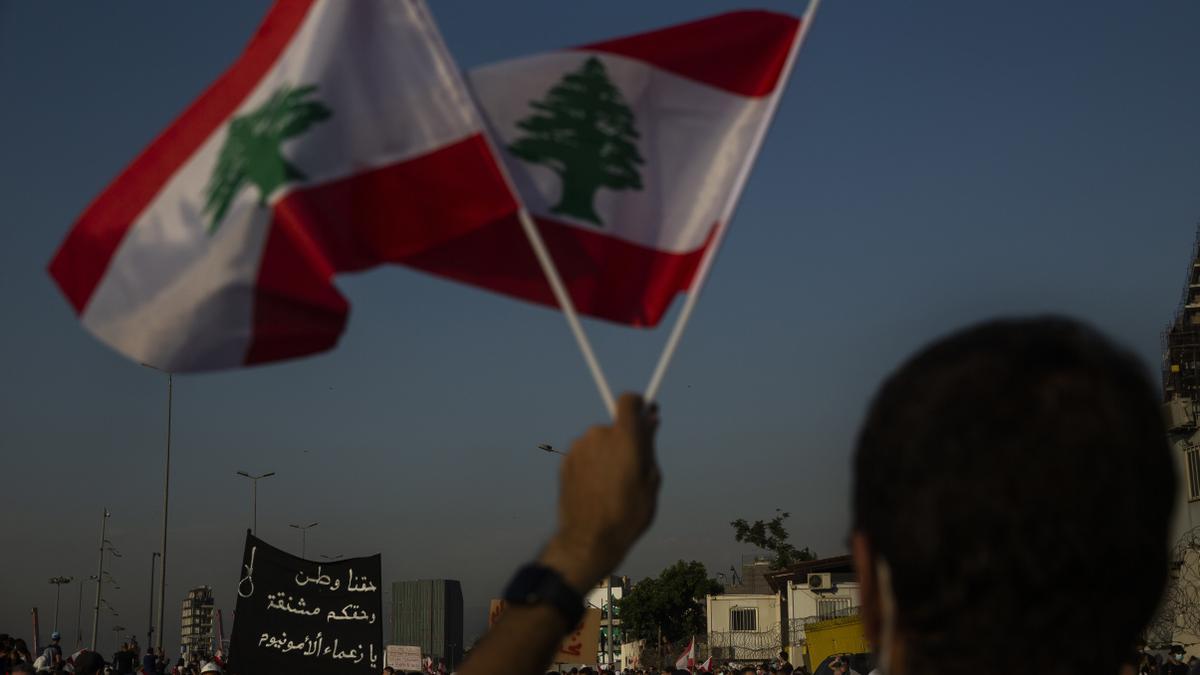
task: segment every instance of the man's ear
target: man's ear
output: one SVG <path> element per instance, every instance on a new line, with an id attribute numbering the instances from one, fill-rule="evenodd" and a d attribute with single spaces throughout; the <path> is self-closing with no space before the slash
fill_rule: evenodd
<path id="1" fill-rule="evenodd" d="M 867 639 L 873 647 L 878 646 L 881 633 L 881 616 L 878 583 L 875 572 L 873 549 L 865 534 L 855 530 L 851 535 L 851 552 L 860 587 L 861 603 L 860 610 Z"/>

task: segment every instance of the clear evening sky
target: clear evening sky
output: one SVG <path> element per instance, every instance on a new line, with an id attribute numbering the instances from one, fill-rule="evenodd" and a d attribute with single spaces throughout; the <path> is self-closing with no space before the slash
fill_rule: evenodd
<path id="1" fill-rule="evenodd" d="M 856 427 L 873 388 L 910 350 L 947 330 L 995 314 L 1064 312 L 1093 321 L 1158 368 L 1159 336 L 1179 297 L 1200 206 L 1200 4 L 1193 2 L 829 2 L 816 19 L 705 294 L 661 394 L 664 416 L 659 451 L 665 477 L 658 521 L 620 571 L 639 579 L 682 557 L 725 570 L 747 549 L 734 543 L 728 521 L 789 509 L 794 540 L 823 554 L 841 554 L 848 523 L 849 459 Z M 291 523 L 320 521 L 307 540 L 309 556 L 383 553 L 385 580 L 450 576 L 464 582 L 468 641 L 483 628 L 487 603 L 517 565 L 532 555 L 553 524 L 557 459 L 536 449 L 540 442 L 564 446 L 587 425 L 604 419 L 603 409 L 559 313 L 393 266 L 338 280 L 354 309 L 338 350 L 299 362 L 176 379 L 166 642 L 176 655 L 180 603 L 188 587 L 211 584 L 229 622 L 251 489 L 234 471 L 278 472 L 259 485 L 259 535 L 288 549 L 299 548 Z M 166 379 L 109 351 L 83 330 L 44 270 L 60 240 L 91 199 L 239 53 L 268 6 L 257 0 L 220 3 L 0 2 L 0 196 L 5 222 L 0 231 L 0 451 L 4 459 L 4 553 L 0 567 L 0 631 L 29 636 L 29 608 L 40 607 L 44 636 L 53 620 L 52 575 L 94 575 L 102 507 L 111 508 L 110 538 L 124 556 L 110 565 L 122 589 L 108 593 L 121 625 L 146 638 L 150 554 L 159 544 Z M 462 67 L 647 29 L 738 7 L 731 1 L 473 2 L 447 0 L 431 4 L 449 45 Z M 587 322 L 617 389 L 642 388 L 665 334 Z M 64 586 L 61 627 L 73 647 L 78 585 Z M 110 650 L 114 620 L 103 614 L 101 647 Z M 800 1 L 758 4 L 799 15 Z M 83 611 L 89 628 L 92 586 L 88 584 Z"/>

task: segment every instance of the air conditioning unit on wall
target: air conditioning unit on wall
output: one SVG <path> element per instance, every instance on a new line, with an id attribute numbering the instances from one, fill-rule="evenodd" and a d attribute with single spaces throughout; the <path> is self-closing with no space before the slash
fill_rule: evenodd
<path id="1" fill-rule="evenodd" d="M 808 575 L 807 581 L 810 591 L 823 591 L 832 590 L 833 586 L 831 573 L 813 573 Z"/>

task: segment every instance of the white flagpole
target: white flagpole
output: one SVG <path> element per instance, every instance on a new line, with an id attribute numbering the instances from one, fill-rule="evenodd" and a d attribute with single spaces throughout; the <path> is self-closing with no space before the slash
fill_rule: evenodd
<path id="1" fill-rule="evenodd" d="M 751 144 L 749 156 L 742 166 L 735 180 L 733 189 L 711 240 L 700 261 L 692 284 L 680 313 L 673 326 L 670 334 L 650 379 L 644 395 L 646 402 L 655 400 L 663 379 L 702 290 L 752 167 L 784 90 L 796 57 L 812 24 L 820 0 L 809 0 L 798 31 L 781 74 L 779 86 L 768 101 L 766 112 L 766 121 L 757 130 Z"/>
<path id="2" fill-rule="evenodd" d="M 484 120 L 460 72 L 454 67 L 446 76 L 452 78 L 456 87 L 470 98 L 468 103 L 481 130 L 494 160 L 507 188 L 518 206 L 518 218 L 581 352 L 611 419 L 615 417 L 616 411 L 614 399 L 609 385 L 579 320 L 578 315 L 569 294 L 545 245 L 513 182 L 503 158 L 499 153 L 486 129 Z M 431 32 L 433 40 L 441 52 L 445 63 L 455 64 L 424 2 L 414 3 Z"/>
<path id="3" fill-rule="evenodd" d="M 530 215 L 521 200 L 513 185 L 501 158 L 493 146 L 492 151 L 511 192 L 519 205 L 518 218 L 567 321 L 611 418 L 615 418 L 616 411 L 614 399 L 608 383 L 579 320 L 571 299 L 559 275 L 555 265 Z"/>

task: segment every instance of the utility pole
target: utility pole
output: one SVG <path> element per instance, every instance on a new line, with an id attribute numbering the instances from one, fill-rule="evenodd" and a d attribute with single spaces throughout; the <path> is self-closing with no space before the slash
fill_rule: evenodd
<path id="1" fill-rule="evenodd" d="M 40 653 L 41 651 L 40 637 L 39 616 L 37 607 L 34 606 L 31 611 L 33 634 L 34 653 Z"/>
<path id="2" fill-rule="evenodd" d="M 614 653 L 613 643 L 614 641 L 613 626 L 613 620 L 614 616 L 612 586 L 612 576 L 610 573 L 607 577 L 607 622 L 608 624 L 606 644 L 607 648 L 607 657 L 610 673 L 613 669 Z"/>
<path id="3" fill-rule="evenodd" d="M 107 520 L 111 515 L 105 506 L 103 511 L 101 535 L 100 540 L 98 570 L 96 581 L 97 585 L 90 648 L 94 652 L 97 647 L 97 639 L 100 605 L 102 597 L 104 552 L 106 547 L 106 526 Z"/>

